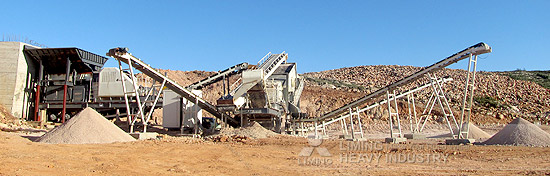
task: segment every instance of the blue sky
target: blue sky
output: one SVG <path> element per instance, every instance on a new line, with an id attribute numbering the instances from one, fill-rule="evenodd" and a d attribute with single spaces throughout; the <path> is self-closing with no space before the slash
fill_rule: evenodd
<path id="1" fill-rule="evenodd" d="M 2 35 L 15 35 L 28 38 L 51 47 L 77 47 L 103 55 L 111 48 L 121 46 L 130 48 L 130 52 L 156 68 L 179 70 L 196 70 L 217 71 L 241 62 L 255 63 L 268 52 L 276 53 L 286 51 L 289 55 L 289 62 L 297 62 L 300 73 L 364 65 L 400 65 L 427 66 L 478 42 L 485 42 L 493 48 L 493 53 L 483 55 L 478 68 L 485 71 L 499 71 L 520 69 L 535 70 L 549 70 L 550 60 L 550 1 L 365 1 L 295 1 L 93 1 L 77 1 L 1 1 L 0 22 Z M 466 68 L 464 61 L 450 68 Z M 106 66 L 116 66 L 115 59 L 110 59 Z"/>

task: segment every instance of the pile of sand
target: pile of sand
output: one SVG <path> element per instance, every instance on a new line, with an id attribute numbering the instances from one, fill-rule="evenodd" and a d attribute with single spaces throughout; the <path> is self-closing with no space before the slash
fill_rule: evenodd
<path id="1" fill-rule="evenodd" d="M 242 128 L 232 129 L 234 128 L 225 128 L 221 130 L 219 135 L 223 135 L 232 136 L 234 135 L 239 136 L 243 136 L 252 138 L 256 139 L 261 138 L 265 138 L 273 136 L 280 135 L 279 134 L 267 129 L 266 129 L 258 123 L 256 122 L 252 122 L 249 126 Z"/>
<path id="2" fill-rule="evenodd" d="M 484 142 L 483 144 L 492 145 L 513 145 L 536 146 L 550 146 L 550 134 L 544 131 L 536 125 L 533 124 L 528 121 L 521 118 L 517 118 L 507 125 L 501 130 L 492 137 Z"/>
<path id="3" fill-rule="evenodd" d="M 487 139 L 491 137 L 492 136 L 475 125 L 471 123 L 469 123 L 469 129 L 468 138 L 473 139 Z M 464 128 L 466 127 L 466 123 L 464 123 L 462 128 Z"/>
<path id="4" fill-rule="evenodd" d="M 61 125 L 52 130 L 35 141 L 40 142 L 58 144 L 62 143 L 65 144 L 75 144 L 98 143 L 127 142 L 136 140 L 117 126 L 109 121 L 103 116 L 93 109 L 88 107 Z"/>
<path id="5" fill-rule="evenodd" d="M 472 139 L 483 140 L 487 139 L 491 137 L 492 136 L 475 125 L 471 123 L 469 123 L 469 129 L 468 138 Z M 434 138 L 450 138 L 452 137 L 450 133 L 445 134 L 432 137 Z M 454 129 L 454 131 L 457 135 L 458 134 L 458 130 L 456 129 Z M 466 124 L 466 123 L 464 123 L 463 126 L 464 129 Z"/>

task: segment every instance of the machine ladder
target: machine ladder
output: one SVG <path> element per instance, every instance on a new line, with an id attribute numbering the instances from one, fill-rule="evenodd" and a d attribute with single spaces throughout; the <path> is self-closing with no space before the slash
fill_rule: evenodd
<path id="1" fill-rule="evenodd" d="M 351 137 L 352 139 L 356 139 L 358 137 L 355 135 L 359 135 L 361 139 L 365 137 L 364 136 L 362 122 L 361 123 L 359 108 L 355 108 L 355 111 L 350 108 L 349 109 L 350 126 L 351 132 Z M 354 116 L 356 119 L 357 125 L 354 124 Z"/>
<path id="2" fill-rule="evenodd" d="M 390 130 L 390 134 L 391 138 L 403 138 L 403 136 L 400 122 L 398 106 L 397 101 L 397 95 L 394 89 L 391 94 L 390 91 L 387 91 L 387 103 L 389 118 Z M 397 127 L 396 129 L 394 126 L 394 117 Z M 392 111 L 393 108 L 395 112 Z"/>
<path id="3" fill-rule="evenodd" d="M 468 70 L 466 82 L 464 93 L 464 97 L 462 105 L 460 124 L 459 133 L 458 139 L 468 139 L 469 130 L 469 126 L 471 115 L 473 102 L 473 98 L 475 87 L 475 79 L 477 64 L 477 55 L 471 56 L 473 55 L 470 55 L 468 67 Z"/>

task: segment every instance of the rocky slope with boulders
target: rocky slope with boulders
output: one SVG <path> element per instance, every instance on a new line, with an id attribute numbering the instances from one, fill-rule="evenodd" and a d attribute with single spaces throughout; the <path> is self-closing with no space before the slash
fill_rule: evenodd
<path id="1" fill-rule="evenodd" d="M 365 66 L 349 67 L 318 72 L 301 74 L 306 80 L 306 86 L 302 94 L 300 108 L 311 117 L 317 117 L 368 94 L 397 81 L 422 69 L 421 67 L 390 65 L 378 65 L 374 66 Z M 479 124 L 507 123 L 518 117 L 524 118 L 534 122 L 548 123 L 550 119 L 550 90 L 530 81 L 515 80 L 496 72 L 477 72 L 475 81 L 477 86 L 474 95 L 473 121 Z M 456 118 L 460 118 L 460 108 L 462 103 L 467 71 L 459 69 L 444 69 L 432 74 L 438 77 L 450 76 L 453 80 L 442 85 Z M 204 78 L 215 72 L 191 71 L 159 70 L 167 74 L 169 78 L 185 86 Z M 222 84 L 218 82 L 204 88 L 203 98 L 214 104 L 217 99 L 223 95 Z M 374 119 L 383 120 L 387 119 L 387 105 L 362 113 L 362 117 L 368 123 Z M 414 94 L 417 105 L 417 111 L 420 115 L 424 109 L 425 105 L 432 91 L 430 87 Z M 397 90 L 399 92 L 414 88 L 428 82 L 428 78 L 424 77 L 412 83 Z M 406 98 L 399 101 L 399 109 L 404 119 L 407 115 Z M 437 105 L 434 109 L 435 119 L 441 121 L 441 111 Z M 232 76 L 231 82 L 235 81 L 238 77 Z"/>
<path id="2" fill-rule="evenodd" d="M 550 107 L 550 90 L 530 81 L 515 80 L 507 76 L 502 75 L 496 72 L 477 72 L 475 82 L 473 117 L 475 123 L 506 123 L 515 118 L 519 117 L 543 123 L 549 123 Z M 332 98 L 327 99 L 322 96 L 333 95 L 327 92 L 354 92 L 351 99 L 355 99 L 397 81 L 422 69 L 422 67 L 387 65 L 379 65 L 375 66 L 357 66 L 319 72 L 307 73 L 303 74 L 309 86 L 305 91 L 306 96 L 302 98 L 302 106 L 304 110 L 313 115 L 334 109 L 350 101 L 344 99 L 342 104 Z M 448 76 L 454 80 L 443 84 L 443 88 L 455 113 L 459 118 L 467 74 L 467 71 L 459 69 L 444 69 L 431 74 L 440 77 Z M 417 110 L 422 109 L 431 94 L 432 89 L 424 89 L 415 94 L 415 100 L 421 105 Z M 398 90 L 400 92 L 419 86 L 428 82 L 428 78 L 426 76 Z M 405 107 L 406 103 L 400 102 L 401 106 Z M 376 114 L 367 112 L 366 116 Z M 332 103 L 321 103 L 326 100 Z M 330 104 L 330 106 L 320 105 L 321 104 Z M 439 109 L 435 108 L 436 114 Z M 345 99 L 351 96 L 344 96 Z"/>

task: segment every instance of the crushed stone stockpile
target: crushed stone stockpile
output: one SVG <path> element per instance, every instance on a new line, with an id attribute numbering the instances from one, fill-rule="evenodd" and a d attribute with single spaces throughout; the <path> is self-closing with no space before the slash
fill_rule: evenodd
<path id="1" fill-rule="evenodd" d="M 481 129 L 472 123 L 469 123 L 469 129 L 468 138 L 472 139 L 483 140 L 487 139 L 491 137 L 491 135 Z M 436 138 L 443 138 L 452 137 L 450 132 L 442 135 L 434 136 Z M 456 129 L 454 129 L 454 133 L 457 134 L 458 134 L 458 130 Z M 463 126 L 464 129 L 466 123 L 464 123 Z"/>
<path id="2" fill-rule="evenodd" d="M 540 128 L 536 125 L 522 118 L 517 118 L 507 125 L 501 130 L 492 137 L 484 142 L 484 144 L 491 145 L 512 145 L 535 146 L 541 146 L 546 147 L 550 146 L 550 134 L 546 132 Z"/>
<path id="3" fill-rule="evenodd" d="M 103 116 L 93 109 L 88 107 L 61 125 L 40 137 L 36 142 L 50 143 L 55 144 L 76 144 L 99 143 L 125 142 L 132 141 L 136 140 L 117 126 L 109 121 Z"/>
<path id="4" fill-rule="evenodd" d="M 487 139 L 491 137 L 491 135 L 481 129 L 472 123 L 469 123 L 469 129 L 468 138 L 479 139 Z M 463 127 L 464 128 L 466 124 L 464 122 Z"/>
<path id="5" fill-rule="evenodd" d="M 267 129 L 266 129 L 258 123 L 256 122 L 252 122 L 249 126 L 242 128 L 232 129 L 234 128 L 225 128 L 221 130 L 219 135 L 224 135 L 233 136 L 231 135 L 243 136 L 252 138 L 256 139 L 261 138 L 265 138 L 273 136 L 280 135 L 279 134 Z"/>

